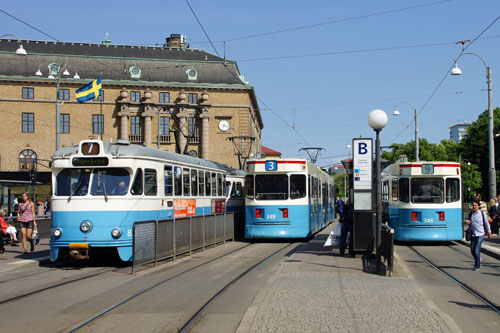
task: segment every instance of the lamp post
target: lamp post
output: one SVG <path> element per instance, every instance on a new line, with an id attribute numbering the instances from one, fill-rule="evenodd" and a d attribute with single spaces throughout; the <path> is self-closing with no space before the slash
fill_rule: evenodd
<path id="1" fill-rule="evenodd" d="M 3 34 L 5 35 L 1 35 L 0 38 L 2 38 L 8 36 L 15 37 L 18 41 L 20 43 L 19 47 L 16 51 L 16 55 L 21 55 L 26 56 L 27 54 L 26 50 L 23 47 L 21 43 L 21 41 L 19 37 L 13 34 Z"/>
<path id="2" fill-rule="evenodd" d="M 347 170 L 344 169 L 344 203 L 347 199 L 347 182 L 346 184 L 347 179 L 346 174 L 347 176 Z M 347 144 L 346 147 L 348 150 L 348 154 L 350 160 L 351 158 L 351 145 L 349 144 Z"/>
<path id="3" fill-rule="evenodd" d="M 56 152 L 60 147 L 60 105 L 59 101 L 60 83 L 61 75 L 66 76 L 71 76 L 68 70 L 69 66 L 65 64 L 59 64 L 54 62 L 47 65 L 48 70 L 48 79 L 56 79 L 56 120 L 55 118 L 56 126 L 56 135 L 55 142 L 56 140 L 55 146 Z M 48 64 L 42 64 L 38 66 L 38 69 L 35 75 L 40 77 L 44 76 L 41 70 L 41 67 Z M 76 71 L 75 72 L 74 79 L 80 79 L 80 77 Z"/>
<path id="4" fill-rule="evenodd" d="M 398 107 L 401 104 L 406 104 L 412 108 L 414 109 L 414 113 L 415 131 L 415 146 L 416 152 L 415 150 L 416 156 L 416 160 L 418 163 L 419 159 L 419 146 L 418 127 L 418 113 L 416 108 L 411 104 L 407 102 L 401 102 L 397 104 L 396 105 L 392 115 L 397 116 L 400 114 Z"/>
<path id="5" fill-rule="evenodd" d="M 371 128 L 373 128 L 376 133 L 376 202 L 376 270 L 378 274 L 380 272 L 381 260 L 381 230 L 382 218 L 381 195 L 381 170 L 380 147 L 380 140 L 379 136 L 380 132 L 386 125 L 388 121 L 386 113 L 382 110 L 378 109 L 371 111 L 368 118 L 368 122 Z"/>
<path id="6" fill-rule="evenodd" d="M 478 55 L 474 53 L 462 53 L 455 61 L 454 67 L 451 71 L 451 75 L 461 75 L 462 73 L 461 69 L 458 66 L 458 60 L 464 55 L 471 55 L 479 58 L 484 65 L 486 70 L 486 77 L 488 96 L 488 135 L 489 157 L 488 179 L 489 197 L 490 199 L 495 198 L 496 194 L 496 174 L 495 167 L 494 144 L 494 137 L 493 133 L 494 123 L 493 113 L 492 98 L 492 86 L 491 71 L 491 67 L 487 65 L 483 58 Z"/>

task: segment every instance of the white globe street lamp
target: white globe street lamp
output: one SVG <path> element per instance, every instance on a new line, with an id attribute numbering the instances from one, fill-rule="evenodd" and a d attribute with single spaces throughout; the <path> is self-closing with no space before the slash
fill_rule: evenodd
<path id="1" fill-rule="evenodd" d="M 387 114 L 383 110 L 377 109 L 370 112 L 368 119 L 369 125 L 375 130 L 376 134 L 376 196 L 376 233 L 375 237 L 376 243 L 376 267 L 377 273 L 380 272 L 381 264 L 381 230 L 382 218 L 381 195 L 381 178 L 380 180 L 381 172 L 380 145 L 380 141 L 379 134 L 382 129 L 387 125 L 388 119 Z"/>

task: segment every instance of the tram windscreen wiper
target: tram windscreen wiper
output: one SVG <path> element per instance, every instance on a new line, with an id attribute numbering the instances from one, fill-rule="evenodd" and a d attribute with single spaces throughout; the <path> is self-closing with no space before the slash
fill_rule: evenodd
<path id="1" fill-rule="evenodd" d="M 68 202 L 70 202 L 72 198 L 73 195 L 80 189 L 82 185 L 88 181 L 88 177 L 84 177 L 84 175 L 83 175 L 79 177 L 79 180 L 76 186 L 68 198 Z"/>
<path id="2" fill-rule="evenodd" d="M 103 188 L 105 201 L 107 202 L 108 200 L 106 189 L 106 182 L 104 178 L 103 180 Z"/>

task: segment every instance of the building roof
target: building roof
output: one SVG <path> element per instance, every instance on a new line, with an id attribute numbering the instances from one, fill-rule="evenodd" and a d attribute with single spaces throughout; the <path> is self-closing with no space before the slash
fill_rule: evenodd
<path id="1" fill-rule="evenodd" d="M 265 153 L 267 155 L 280 155 L 281 157 L 281 152 L 279 152 L 269 148 L 262 145 L 261 148 L 261 152 Z"/>
<path id="2" fill-rule="evenodd" d="M 199 49 L 172 47 L 152 47 L 106 44 L 100 44 L 22 40 L 8 39 L 0 39 L 0 79 L 30 81 L 54 84 L 54 80 L 48 79 L 48 65 L 54 62 L 67 65 L 71 75 L 65 80 L 65 84 L 81 85 L 102 75 L 103 86 L 109 85 L 122 86 L 132 85 L 148 87 L 156 85 L 178 87 L 187 87 L 191 86 L 196 89 L 219 89 L 242 90 L 247 91 L 251 96 L 252 103 L 262 128 L 263 124 L 262 119 L 253 87 L 244 81 L 235 62 L 224 59 Z M 134 65 L 140 68 L 140 78 L 132 78 L 129 71 Z M 21 43 L 27 52 L 27 56 L 16 55 L 16 51 Z M 192 69 L 196 70 L 197 74 L 196 79 L 188 79 L 187 71 Z M 71 79 L 75 72 L 79 73 L 80 79 Z M 34 74 L 40 69 L 42 73 L 42 78 Z"/>
<path id="3" fill-rule="evenodd" d="M 455 127 L 469 127 L 472 125 L 469 123 L 458 123 L 460 124 L 456 124 L 448 128 L 451 129 Z"/>

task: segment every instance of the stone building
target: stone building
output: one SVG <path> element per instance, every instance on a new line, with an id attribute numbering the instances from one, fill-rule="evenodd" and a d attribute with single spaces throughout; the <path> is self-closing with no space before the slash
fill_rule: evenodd
<path id="1" fill-rule="evenodd" d="M 237 143 L 245 149 L 252 148 L 247 154 L 260 152 L 263 123 L 254 90 L 243 78 L 235 62 L 220 58 L 203 50 L 186 48 L 183 35 L 171 35 L 164 47 L 152 47 L 115 45 L 106 39 L 102 44 L 72 43 L 0 39 L 0 116 L 2 120 L 2 132 L 0 136 L 0 172 L 17 172 L 31 169 L 36 158 L 38 171 L 49 171 L 46 167 L 59 141 L 59 146 L 75 145 L 82 139 L 102 137 L 104 141 L 128 140 L 134 143 L 180 153 L 186 153 L 238 168 L 238 157 L 233 148 L 233 143 Z M 96 100 L 81 104 L 76 103 L 75 90 L 92 80 L 97 79 L 101 74 L 104 93 L 102 101 Z M 59 135 L 56 128 L 57 103 L 59 103 Z M 21 43 L 27 55 L 15 54 Z M 56 100 L 56 90 L 59 83 L 59 95 Z"/>

